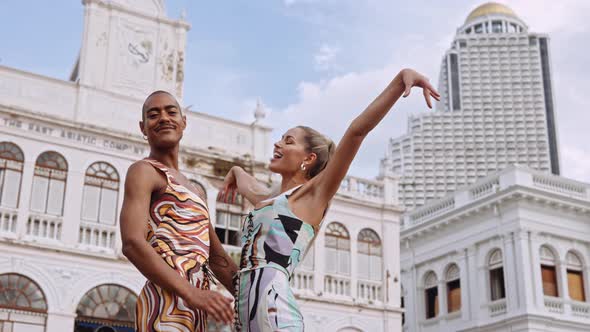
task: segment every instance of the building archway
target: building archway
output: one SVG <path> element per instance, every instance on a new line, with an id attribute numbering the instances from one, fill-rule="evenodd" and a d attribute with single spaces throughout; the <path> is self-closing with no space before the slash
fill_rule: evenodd
<path id="1" fill-rule="evenodd" d="M 0 314 L 2 314 L 2 318 L 0 318 L 0 330 L 5 331 L 15 331 L 24 330 L 34 332 L 42 332 L 46 331 L 47 310 L 47 301 L 44 293 L 38 285 L 32 280 L 26 276 L 14 273 L 8 273 L 4 274 L 0 274 Z"/>
<path id="2" fill-rule="evenodd" d="M 86 293 L 80 301 L 76 310 L 75 332 L 135 332 L 135 308 L 137 300 L 137 296 L 130 290 L 124 287 L 113 284 L 104 284 L 93 288 Z"/>

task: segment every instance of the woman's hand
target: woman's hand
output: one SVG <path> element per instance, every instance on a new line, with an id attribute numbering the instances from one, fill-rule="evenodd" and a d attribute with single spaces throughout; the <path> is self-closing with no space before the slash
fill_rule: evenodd
<path id="1" fill-rule="evenodd" d="M 229 325 L 233 324 L 234 313 L 232 306 L 232 299 L 225 297 L 220 293 L 215 291 L 198 289 L 199 288 L 193 288 L 189 296 L 184 299 L 187 305 L 192 308 L 205 312 L 215 321 Z"/>
<path id="2" fill-rule="evenodd" d="M 218 195 L 217 200 L 221 202 L 231 204 L 235 203 L 238 194 L 237 183 L 237 179 L 235 174 L 236 170 L 240 166 L 233 166 L 225 177 L 222 189 L 220 190 Z"/>
<path id="3" fill-rule="evenodd" d="M 412 87 L 419 87 L 423 89 L 423 93 L 427 104 L 429 108 L 432 108 L 431 96 L 438 101 L 440 99 L 440 95 L 429 82 L 427 78 L 421 74 L 411 69 L 404 69 L 398 74 L 400 75 L 405 88 L 403 95 L 403 97 L 407 97 L 410 93 Z"/>

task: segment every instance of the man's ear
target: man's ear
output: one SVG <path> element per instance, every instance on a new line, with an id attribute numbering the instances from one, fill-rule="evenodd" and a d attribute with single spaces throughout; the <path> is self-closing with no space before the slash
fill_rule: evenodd
<path id="1" fill-rule="evenodd" d="M 143 121 L 139 121 L 139 126 L 140 132 L 144 135 L 142 136 L 147 136 L 145 132 L 144 131 L 144 123 Z"/>
<path id="2" fill-rule="evenodd" d="M 183 130 L 186 129 L 187 124 L 186 115 L 183 114 L 182 117 L 183 128 L 182 128 Z"/>

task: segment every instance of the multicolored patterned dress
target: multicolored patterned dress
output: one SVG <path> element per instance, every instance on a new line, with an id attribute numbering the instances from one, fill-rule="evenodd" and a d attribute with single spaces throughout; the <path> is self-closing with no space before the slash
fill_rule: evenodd
<path id="1" fill-rule="evenodd" d="M 302 261 L 306 252 L 315 237 L 315 231 L 313 226 L 304 222 L 294 215 L 288 205 L 288 197 L 297 187 L 272 199 L 265 201 L 266 205 L 251 212 L 245 220 L 242 231 L 242 239 L 243 247 L 241 257 L 240 270 L 236 279 L 236 330 L 252 332 L 267 331 L 304 331 L 303 318 L 289 284 L 290 279 L 296 266 Z"/>
<path id="2" fill-rule="evenodd" d="M 209 289 L 209 281 L 206 272 L 206 263 L 209 256 L 209 214 L 206 204 L 201 197 L 178 182 L 168 170 L 166 166 L 157 161 L 149 159 L 143 159 L 165 175 L 167 180 L 167 186 L 165 192 L 158 196 L 153 196 L 150 205 L 147 240 L 154 249 L 168 265 L 197 288 Z M 148 280 L 141 292 L 138 299 L 136 309 L 136 328 L 137 332 L 166 331 L 183 332 L 206 331 L 207 325 L 207 317 L 205 312 L 191 309 L 185 304 L 184 300 L 176 295 L 165 290 Z"/>

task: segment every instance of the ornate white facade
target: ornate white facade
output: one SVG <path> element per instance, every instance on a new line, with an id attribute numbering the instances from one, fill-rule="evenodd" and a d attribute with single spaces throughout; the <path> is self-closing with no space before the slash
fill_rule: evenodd
<path id="1" fill-rule="evenodd" d="M 512 166 L 502 171 L 487 177 L 444 198 L 418 208 L 404 216 L 401 235 L 402 294 L 406 311 L 404 331 L 516 331 L 555 332 L 590 331 L 590 184 L 581 183 L 519 166 Z"/>
<path id="2" fill-rule="evenodd" d="M 439 80 L 440 101 L 435 112 L 413 117 L 408 120 L 408 134 L 390 141 L 387 157 L 382 161 L 382 169 L 388 169 L 400 175 L 400 203 L 409 208 L 423 205 L 431 200 L 440 198 L 491 173 L 498 171 L 514 163 L 522 164 L 543 171 L 559 174 L 559 164 L 549 51 L 548 47 L 549 39 L 546 35 L 529 32 L 525 23 L 508 7 L 494 3 L 486 3 L 471 12 L 464 25 L 459 28 L 450 48 L 443 57 Z"/>
<path id="3" fill-rule="evenodd" d="M 118 218 L 123 196 L 124 174 L 132 162 L 147 156 L 149 149 L 138 129 L 143 98 L 154 89 L 166 89 L 182 96 L 184 45 L 189 25 L 184 21 L 166 18 L 163 0 L 84 0 L 85 20 L 81 54 L 68 82 L 0 66 L 0 252 L 0 331 L 94 331 L 101 326 L 111 326 L 100 331 L 130 331 L 134 299 L 146 280 L 121 254 Z M 397 208 L 395 179 L 384 175 L 379 181 L 347 177 L 333 202 L 311 252 L 292 280 L 309 331 L 398 331 L 401 327 L 399 259 L 399 222 L 401 209 Z M 271 152 L 270 129 L 259 123 L 264 113 L 257 108 L 255 122 L 246 124 L 185 110 L 188 124 L 182 143 L 180 167 L 184 174 L 204 188 L 216 230 L 234 257 L 239 252 L 235 231 L 247 209 L 246 205 L 230 206 L 215 202 L 220 183 L 230 166 L 240 165 L 263 181 L 272 181 L 266 166 Z"/>

